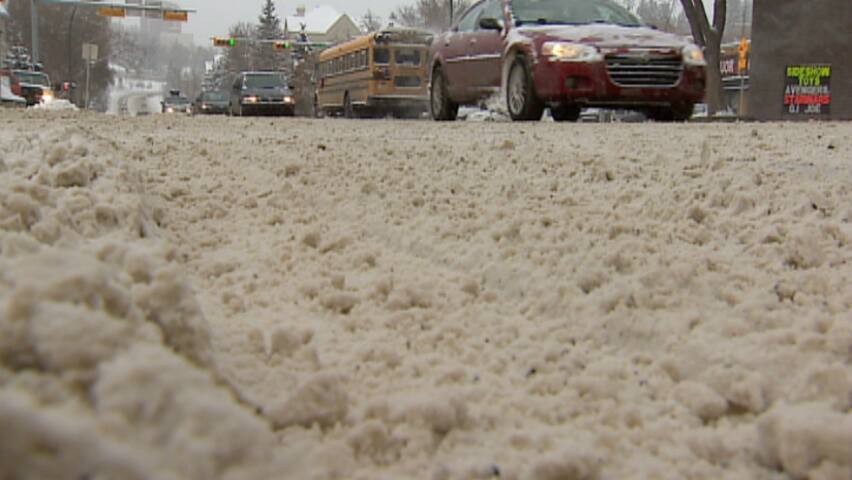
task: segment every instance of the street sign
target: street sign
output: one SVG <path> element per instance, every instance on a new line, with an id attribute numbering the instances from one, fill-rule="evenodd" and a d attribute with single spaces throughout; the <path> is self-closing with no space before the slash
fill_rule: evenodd
<path id="1" fill-rule="evenodd" d="M 97 14 L 104 17 L 113 17 L 122 18 L 126 17 L 126 9 L 119 7 L 102 7 L 97 9 Z"/>
<path id="2" fill-rule="evenodd" d="M 738 62 L 739 71 L 743 72 L 747 70 L 748 64 L 748 56 L 750 48 L 749 42 L 746 38 L 742 38 L 739 45 L 738 50 L 739 55 Z"/>
<path id="3" fill-rule="evenodd" d="M 164 10 L 161 18 L 165 21 L 169 21 L 186 22 L 188 21 L 188 13 L 185 11 Z"/>
<path id="4" fill-rule="evenodd" d="M 82 49 L 82 59 L 91 62 L 96 62 L 98 58 L 98 44 L 90 44 L 86 43 L 88 44 L 83 44 Z"/>

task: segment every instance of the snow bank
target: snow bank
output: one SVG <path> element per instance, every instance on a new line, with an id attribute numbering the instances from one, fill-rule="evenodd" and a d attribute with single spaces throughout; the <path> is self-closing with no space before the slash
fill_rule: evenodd
<path id="1" fill-rule="evenodd" d="M 56 99 L 50 101 L 38 104 L 33 106 L 33 108 L 38 110 L 57 111 L 65 111 L 63 110 L 75 111 L 79 109 L 69 101 L 64 99 Z"/>
<path id="2" fill-rule="evenodd" d="M 0 162 L 0 469 L 0 477 L 29 478 L 333 478 L 530 479 L 685 478 L 787 478 L 848 479 L 852 468 L 852 322 L 850 134 L 847 124 L 674 125 L 461 123 L 184 117 L 111 118 L 84 113 L 0 112 L 8 127 L 0 135 L 8 147 Z"/>
<path id="3" fill-rule="evenodd" d="M 0 370 L 0 478 L 262 478 L 271 463 L 271 434 L 268 426 L 224 387 L 212 354 L 209 330 L 191 286 L 175 262 L 174 249 L 158 234 L 162 208 L 146 193 L 143 178 L 114 145 L 81 125 L 52 126 L 46 116 L 17 121 L 0 134 L 6 147 L 0 168 Z M 27 121 L 43 124 L 40 132 L 24 135 Z"/>

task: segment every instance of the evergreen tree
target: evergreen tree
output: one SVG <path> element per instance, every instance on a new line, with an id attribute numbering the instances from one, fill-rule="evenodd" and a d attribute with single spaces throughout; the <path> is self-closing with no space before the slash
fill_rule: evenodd
<path id="1" fill-rule="evenodd" d="M 265 0 L 262 9 L 261 14 L 258 18 L 259 24 L 257 28 L 258 38 L 266 43 L 260 43 L 257 50 L 258 56 L 257 62 L 260 69 L 279 70 L 284 66 L 284 54 L 274 48 L 270 41 L 280 39 L 283 37 L 281 29 L 281 21 L 276 13 L 276 9 L 273 0 Z"/>

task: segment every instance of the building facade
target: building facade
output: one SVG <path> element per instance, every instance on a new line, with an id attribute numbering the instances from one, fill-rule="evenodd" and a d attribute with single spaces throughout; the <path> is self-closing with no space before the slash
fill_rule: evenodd
<path id="1" fill-rule="evenodd" d="M 292 37 L 304 30 L 312 42 L 334 44 L 346 41 L 361 35 L 361 31 L 352 19 L 346 14 L 342 14 L 327 6 L 321 6 L 308 11 L 303 7 L 297 7 L 295 15 L 285 17 L 284 22 L 287 33 Z"/>
<path id="2" fill-rule="evenodd" d="M 749 70 L 750 83 L 748 116 L 758 120 L 852 120 L 852 61 L 852 44 L 849 40 L 852 29 L 852 3 L 848 0 L 754 0 L 752 40 Z"/>

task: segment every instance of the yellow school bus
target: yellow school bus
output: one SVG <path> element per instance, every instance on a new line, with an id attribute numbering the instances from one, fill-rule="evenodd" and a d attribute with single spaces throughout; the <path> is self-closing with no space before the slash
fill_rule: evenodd
<path id="1" fill-rule="evenodd" d="M 317 67 L 317 89 L 314 101 L 317 113 L 328 115 L 341 115 L 348 118 L 393 114 L 402 117 L 418 116 L 428 110 L 427 70 L 428 52 L 433 36 L 431 32 L 421 30 L 394 28 L 368 34 L 320 52 Z"/>

